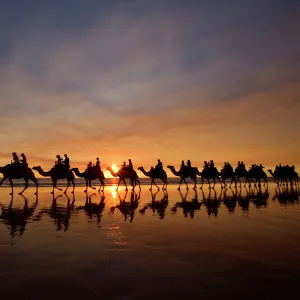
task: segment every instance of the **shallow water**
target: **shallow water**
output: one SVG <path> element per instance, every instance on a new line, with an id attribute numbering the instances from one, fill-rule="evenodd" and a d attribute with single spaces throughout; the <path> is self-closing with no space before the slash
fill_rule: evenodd
<path id="1" fill-rule="evenodd" d="M 234 299 L 273 299 L 297 294 L 300 275 L 300 260 L 299 256 L 300 242 L 300 222 L 299 189 L 279 189 L 273 184 L 269 184 L 269 188 L 254 188 L 228 189 L 222 192 L 219 186 L 210 191 L 207 186 L 202 190 L 177 191 L 177 185 L 169 185 L 167 194 L 160 191 L 156 194 L 151 193 L 147 185 L 142 186 L 141 193 L 128 191 L 127 195 L 122 187 L 117 194 L 114 186 L 107 187 L 104 195 L 91 192 L 86 196 L 83 187 L 76 188 L 75 196 L 56 193 L 54 199 L 48 186 L 41 188 L 37 199 L 32 188 L 27 190 L 24 197 L 15 194 L 11 207 L 10 189 L 5 187 L 0 189 L 1 216 L 0 221 L 0 279 L 1 295 L 6 299 L 79 299 L 92 297 L 106 299 L 161 299 L 188 298 L 192 299 L 224 297 Z M 120 200 L 126 202 L 120 205 Z"/>

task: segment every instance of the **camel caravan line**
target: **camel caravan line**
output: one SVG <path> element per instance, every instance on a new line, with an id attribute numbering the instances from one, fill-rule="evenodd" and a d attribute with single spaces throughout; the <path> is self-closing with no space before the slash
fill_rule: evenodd
<path id="1" fill-rule="evenodd" d="M 81 173 L 78 168 L 70 168 L 69 159 L 66 154 L 64 162 L 58 154 L 55 166 L 48 171 L 44 171 L 41 166 L 36 166 L 31 169 L 28 166 L 26 158 L 22 153 L 23 160 L 19 160 L 16 154 L 13 152 L 13 161 L 4 167 L 0 167 L 0 171 L 3 175 L 0 185 L 8 178 L 12 190 L 11 195 L 14 192 L 13 179 L 24 179 L 25 183 L 25 188 L 18 194 L 22 194 L 28 187 L 29 179 L 36 185 L 36 195 L 38 192 L 38 181 L 34 174 L 33 170 L 37 172 L 42 176 L 51 178 L 52 184 L 52 194 L 55 189 L 62 191 L 57 185 L 58 180 L 67 179 L 67 186 L 63 193 L 66 193 L 72 183 L 72 193 L 74 193 L 75 187 L 75 175 L 80 178 L 85 178 L 86 186 L 85 192 L 87 192 L 88 188 L 97 189 L 91 185 L 91 180 L 99 180 L 100 184 L 98 191 L 104 191 L 105 183 L 105 179 L 104 172 L 101 170 L 99 158 L 97 158 L 96 165 L 88 164 L 86 170 Z M 210 188 L 214 188 L 216 183 L 219 182 L 222 188 L 227 187 L 226 180 L 230 180 L 230 186 L 233 184 L 241 186 L 241 179 L 243 178 L 244 185 L 254 183 L 260 186 L 262 181 L 264 185 L 268 185 L 267 180 L 267 175 L 264 170 L 262 165 L 253 165 L 247 170 L 243 162 L 239 162 L 235 170 L 227 161 L 224 165 L 221 171 L 216 168 L 213 161 L 205 162 L 201 172 L 197 167 L 192 167 L 189 159 L 185 165 L 184 160 L 177 172 L 174 166 L 168 165 L 167 167 L 173 175 L 180 178 L 179 189 L 184 182 L 187 189 L 189 188 L 186 179 L 190 179 L 194 182 L 193 189 L 197 189 L 197 182 L 198 176 L 201 180 L 200 190 L 206 180 Z M 133 189 L 137 186 L 141 189 L 140 181 L 137 173 L 134 169 L 130 159 L 128 166 L 125 161 L 120 169 L 116 171 L 111 167 L 106 168 L 113 177 L 119 178 L 117 189 L 123 181 L 126 190 L 128 190 L 126 180 L 128 179 Z M 295 170 L 295 166 L 285 166 L 277 165 L 274 171 L 268 169 L 268 171 L 278 185 L 298 184 L 298 174 Z M 138 170 L 145 176 L 151 179 L 150 191 L 154 184 L 159 191 L 159 188 L 155 180 L 160 180 L 163 184 L 162 189 L 166 191 L 168 183 L 168 177 L 166 172 L 163 168 L 162 164 L 159 159 L 156 166 L 147 171 L 142 167 L 138 167 Z"/>

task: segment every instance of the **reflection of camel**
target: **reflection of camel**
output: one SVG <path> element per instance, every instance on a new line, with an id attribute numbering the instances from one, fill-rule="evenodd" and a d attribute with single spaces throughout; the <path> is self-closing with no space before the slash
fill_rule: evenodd
<path id="1" fill-rule="evenodd" d="M 112 207 L 111 210 L 113 214 L 116 208 L 124 215 L 124 220 L 126 221 L 129 215 L 130 217 L 130 222 L 132 222 L 134 217 L 134 213 L 138 206 L 140 197 L 140 190 L 138 196 L 132 189 L 131 193 L 130 202 L 127 202 L 125 201 L 127 196 L 127 190 L 122 200 L 118 192 L 118 196 L 120 201 L 120 204 Z"/>
<path id="2" fill-rule="evenodd" d="M 215 190 L 212 191 L 214 191 L 214 195 L 212 199 L 211 194 L 211 189 L 209 189 L 209 193 L 207 199 L 205 196 L 203 189 L 202 190 L 202 195 L 203 199 L 202 201 L 205 206 L 207 210 L 207 212 L 209 216 L 213 215 L 216 216 L 218 215 L 218 211 L 220 204 L 220 199 L 217 199 L 217 194 Z"/>
<path id="3" fill-rule="evenodd" d="M 288 187 L 282 187 L 278 186 L 275 190 L 275 194 L 272 200 L 278 199 L 276 200 L 278 200 L 280 204 L 285 206 L 289 204 L 299 204 L 300 190 L 298 187 L 292 187 L 294 186 Z"/>
<path id="4" fill-rule="evenodd" d="M 156 201 L 156 195 L 158 194 L 158 190 L 157 192 L 153 194 L 151 190 L 151 192 L 152 202 L 149 203 L 144 206 L 145 207 L 140 210 L 140 213 L 144 214 L 148 207 L 149 208 L 152 210 L 152 211 L 154 215 L 156 211 L 160 219 L 163 219 L 165 215 L 165 211 L 168 206 L 169 201 L 168 200 L 168 196 L 167 192 L 163 191 L 164 195 L 162 199 L 158 201 Z"/>
<path id="5" fill-rule="evenodd" d="M 256 208 L 267 207 L 267 201 L 269 197 L 268 187 L 263 188 L 265 189 L 263 192 L 261 186 L 259 185 L 257 189 L 255 186 L 253 190 L 250 186 L 249 190 L 245 189 L 247 193 L 247 199 L 253 203 L 255 203 L 254 204 Z"/>
<path id="6" fill-rule="evenodd" d="M 177 202 L 172 209 L 173 213 L 177 211 L 177 208 L 181 208 L 183 211 L 184 216 L 186 217 L 190 216 L 190 218 L 194 218 L 195 212 L 196 210 L 200 210 L 201 206 L 201 202 L 200 204 L 198 200 L 198 195 L 196 190 L 194 190 L 195 194 L 194 198 L 189 201 L 186 200 L 188 193 L 188 191 L 187 190 L 185 195 L 182 195 L 181 190 L 180 192 L 179 190 L 182 201 L 181 202 Z"/>
<path id="7" fill-rule="evenodd" d="M 57 231 L 61 230 L 62 228 L 62 223 L 64 226 L 64 231 L 67 231 L 69 227 L 69 221 L 71 216 L 71 212 L 74 208 L 75 198 L 73 194 L 73 199 L 71 203 L 69 198 L 66 194 L 67 200 L 67 206 L 65 207 L 62 206 L 57 204 L 57 199 L 63 196 L 58 194 L 55 198 L 53 194 L 52 203 L 50 207 L 51 208 L 45 208 L 41 210 L 40 211 L 35 217 L 36 220 L 40 220 L 44 214 L 47 214 L 53 221 L 56 226 Z"/>
<path id="8" fill-rule="evenodd" d="M 112 176 L 115 177 L 119 177 L 119 182 L 117 186 L 117 190 L 122 180 L 125 185 L 127 191 L 128 190 L 127 185 L 125 181 L 125 179 L 129 178 L 131 182 L 132 187 L 134 188 L 136 184 L 138 184 L 140 189 L 141 189 L 139 180 L 136 171 L 132 170 L 127 167 L 124 167 L 119 170 L 117 171 L 119 172 L 114 172 L 112 168 L 111 167 L 107 167 L 107 170 L 109 170 Z"/>
<path id="9" fill-rule="evenodd" d="M 221 198 L 224 204 L 227 208 L 229 213 L 233 213 L 235 209 L 237 200 L 237 194 L 233 192 L 233 191 L 230 187 L 231 195 L 228 195 L 227 192 L 228 189 L 226 187 L 223 192 L 223 189 L 221 192 Z"/>
<path id="10" fill-rule="evenodd" d="M 12 207 L 13 201 L 13 195 L 9 204 L 6 208 L 4 205 L 0 204 L 1 208 L 1 212 L 0 219 L 1 223 L 4 223 L 10 231 L 11 236 L 12 235 L 13 237 L 18 230 L 21 236 L 22 235 L 26 228 L 27 223 L 30 218 L 32 218 L 33 215 L 38 203 L 38 199 L 36 196 L 36 201 L 30 206 L 28 206 L 28 202 L 27 198 L 22 195 L 24 199 L 24 205 L 23 209 L 19 208 L 14 208 Z"/>
<path id="11" fill-rule="evenodd" d="M 13 194 L 13 184 L 12 179 L 22 179 L 22 177 L 25 181 L 25 185 L 24 189 L 18 194 L 22 194 L 28 187 L 28 181 L 30 180 L 34 182 L 36 186 L 36 190 L 35 194 L 37 194 L 38 190 L 38 185 L 37 180 L 34 174 L 30 168 L 23 166 L 20 164 L 10 164 L 3 167 L 0 167 L 0 171 L 3 175 L 3 179 L 1 180 L 0 185 L 1 186 L 3 182 L 7 179 L 9 180 L 12 190 L 11 194 Z"/>
<path id="12" fill-rule="evenodd" d="M 182 168 L 178 171 L 175 170 L 174 166 L 167 166 L 167 168 L 169 168 L 174 175 L 180 177 L 180 183 L 178 189 L 179 191 L 182 183 L 183 181 L 186 185 L 187 190 L 188 189 L 188 185 L 185 179 L 187 178 L 191 178 L 194 182 L 194 186 L 193 189 L 196 189 L 197 177 L 197 175 L 201 176 L 201 175 L 196 167 L 186 167 L 188 166 L 180 167 Z"/>
<path id="13" fill-rule="evenodd" d="M 71 171 L 74 171 L 75 175 L 78 177 L 84 178 L 86 182 L 86 188 L 85 192 L 87 192 L 89 186 L 90 187 L 93 189 L 97 189 L 96 188 L 91 186 L 91 180 L 96 180 L 97 178 L 100 182 L 100 186 L 98 191 L 100 192 L 102 187 L 102 191 L 104 191 L 104 187 L 105 185 L 104 181 L 105 177 L 103 172 L 101 171 L 100 167 L 93 166 L 88 168 L 82 173 L 80 172 L 78 168 L 72 168 Z"/>
<path id="14" fill-rule="evenodd" d="M 154 178 L 155 179 L 159 179 L 162 180 L 163 184 L 162 190 L 166 189 L 168 183 L 167 180 L 167 175 L 165 171 L 161 169 L 153 168 L 148 172 L 147 173 L 143 167 L 139 167 L 138 170 L 139 170 L 146 176 L 151 178 L 151 184 L 150 191 L 152 188 L 153 183 L 158 189 L 159 191 L 159 188 L 155 182 Z"/>
<path id="15" fill-rule="evenodd" d="M 242 190 L 240 186 L 238 191 L 238 189 L 235 189 L 237 199 L 238 203 L 238 204 L 242 209 L 244 212 L 248 212 L 249 211 L 249 207 L 250 201 L 247 196 L 243 196 L 242 194 Z"/>
<path id="16" fill-rule="evenodd" d="M 36 170 L 41 176 L 46 177 L 51 177 L 52 182 L 53 186 L 52 195 L 54 192 L 54 188 L 58 189 L 58 190 L 62 191 L 62 189 L 57 187 L 57 181 L 60 179 L 67 179 L 67 183 L 68 183 L 66 190 L 63 192 L 66 193 L 70 185 L 70 181 L 71 183 L 72 181 L 73 189 L 72 193 L 74 193 L 75 185 L 75 181 L 74 183 L 75 178 L 73 173 L 71 170 L 67 169 L 60 168 L 56 167 L 52 168 L 50 171 L 46 172 L 39 166 L 35 167 L 33 167 L 33 170 Z"/>
<path id="17" fill-rule="evenodd" d="M 76 209 L 79 210 L 85 210 L 87 216 L 91 219 L 95 216 L 97 217 L 97 224 L 99 225 L 101 220 L 103 209 L 104 211 L 105 205 L 105 201 L 104 203 L 105 198 L 104 194 L 101 194 L 101 199 L 99 203 L 92 203 L 91 200 L 92 196 L 96 195 L 97 194 L 93 194 L 88 196 L 88 194 L 86 194 L 86 201 L 84 206 L 80 206 Z"/>

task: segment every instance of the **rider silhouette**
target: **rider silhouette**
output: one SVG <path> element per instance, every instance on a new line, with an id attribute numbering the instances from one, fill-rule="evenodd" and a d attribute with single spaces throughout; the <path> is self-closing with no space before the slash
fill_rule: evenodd
<path id="1" fill-rule="evenodd" d="M 20 161 L 24 167 L 28 167 L 27 159 L 24 153 L 21 154 L 22 159 Z"/>
<path id="2" fill-rule="evenodd" d="M 214 164 L 213 160 L 211 160 L 209 166 L 211 169 L 214 169 Z"/>
<path id="3" fill-rule="evenodd" d="M 58 156 L 57 154 L 56 159 L 57 157 L 56 165 L 54 166 L 58 167 L 61 167 L 62 163 L 62 159 L 59 154 Z"/>
<path id="4" fill-rule="evenodd" d="M 11 163 L 17 164 L 21 163 L 20 162 L 18 155 L 17 156 L 16 152 L 13 152 L 12 154 L 13 158 L 13 162 Z"/>
<path id="5" fill-rule="evenodd" d="M 98 156 L 96 159 L 96 167 L 100 167 L 100 161 Z"/>
<path id="6" fill-rule="evenodd" d="M 204 166 L 203 167 L 204 169 L 208 169 L 209 166 L 208 165 L 207 161 L 204 161 Z"/>
<path id="7" fill-rule="evenodd" d="M 121 167 L 126 168 L 126 161 L 124 161 L 122 165 L 121 166 Z"/>
<path id="8" fill-rule="evenodd" d="M 163 170 L 163 166 L 161 161 L 160 160 L 159 158 L 158 160 L 158 164 L 157 162 L 156 169 L 158 169 Z"/>
<path id="9" fill-rule="evenodd" d="M 187 162 L 187 167 L 191 168 L 191 161 L 189 159 Z"/>
<path id="10" fill-rule="evenodd" d="M 65 159 L 63 163 L 64 163 L 65 168 L 68 169 L 70 168 L 70 162 L 68 157 L 67 154 L 64 154 Z"/>
<path id="11" fill-rule="evenodd" d="M 133 165 L 131 159 L 129 159 L 129 161 L 128 168 L 132 170 L 133 170 Z"/>

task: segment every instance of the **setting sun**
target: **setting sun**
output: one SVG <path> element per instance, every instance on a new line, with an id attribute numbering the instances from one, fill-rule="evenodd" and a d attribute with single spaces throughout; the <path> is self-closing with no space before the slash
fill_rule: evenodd
<path id="1" fill-rule="evenodd" d="M 111 167 L 114 172 L 118 172 L 119 168 L 115 165 L 117 164 L 112 164 L 112 166 Z"/>

